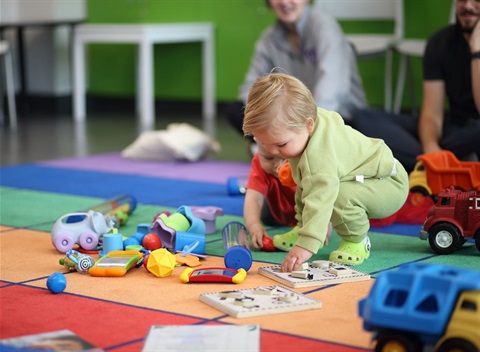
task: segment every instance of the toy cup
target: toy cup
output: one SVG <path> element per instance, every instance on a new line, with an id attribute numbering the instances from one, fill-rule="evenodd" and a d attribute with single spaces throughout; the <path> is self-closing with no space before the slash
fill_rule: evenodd
<path id="1" fill-rule="evenodd" d="M 243 224 L 236 222 L 229 222 L 224 228 L 222 232 L 224 243 L 225 252 L 224 261 L 226 268 L 237 269 L 243 268 L 247 272 L 252 265 L 252 256 L 249 247 L 247 232 Z"/>
<path id="2" fill-rule="evenodd" d="M 176 238 L 175 243 L 174 252 L 181 252 L 185 251 L 185 247 L 191 245 L 196 242 L 198 242 L 197 246 L 193 249 L 192 254 L 201 254 L 201 255 L 205 254 L 206 239 L 204 234 L 198 234 L 187 232 L 182 232 L 176 231 Z"/>
<path id="3" fill-rule="evenodd" d="M 123 239 L 121 234 L 105 234 L 103 237 L 103 249 L 102 253 L 105 255 L 112 251 L 117 250 L 122 250 L 124 249 L 123 244 Z"/>

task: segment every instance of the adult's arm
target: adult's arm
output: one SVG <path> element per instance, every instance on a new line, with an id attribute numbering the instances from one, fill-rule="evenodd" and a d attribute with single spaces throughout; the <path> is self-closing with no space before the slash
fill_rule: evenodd
<path id="1" fill-rule="evenodd" d="M 471 71 L 472 89 L 475 105 L 479 114 L 480 114 L 480 58 L 476 58 L 471 60 Z M 480 52 L 480 19 L 476 25 L 470 37 L 469 41 L 470 49 L 472 53 L 476 52 Z"/>
<path id="2" fill-rule="evenodd" d="M 444 116 L 445 88 L 444 81 L 440 80 L 425 80 L 423 84 L 423 99 L 418 128 L 419 130 L 419 135 L 423 150 L 426 153 L 437 151 L 441 149 L 439 142 L 442 132 Z"/>

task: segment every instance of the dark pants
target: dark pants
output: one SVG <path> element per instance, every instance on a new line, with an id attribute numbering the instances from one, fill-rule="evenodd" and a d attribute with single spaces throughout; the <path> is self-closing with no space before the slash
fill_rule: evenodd
<path id="1" fill-rule="evenodd" d="M 242 135 L 243 135 L 243 130 L 244 108 L 244 104 L 239 101 L 237 102 L 230 103 L 226 106 L 225 110 L 225 114 L 227 117 L 232 127 L 236 130 Z"/>
<path id="2" fill-rule="evenodd" d="M 262 223 L 266 226 L 284 226 L 277 222 L 277 221 L 273 216 L 269 207 L 266 201 L 264 201 L 261 211 L 261 219 Z"/>
<path id="3" fill-rule="evenodd" d="M 389 113 L 379 109 L 364 109 L 356 111 L 353 115 L 353 127 L 365 135 L 370 137 L 383 139 L 392 151 L 394 155 L 402 164 L 408 173 L 412 171 L 416 163 L 416 157 L 423 153 L 422 147 L 418 135 L 418 118 L 410 115 L 397 115 Z M 480 159 L 480 119 L 475 120 L 469 120 L 466 124 L 462 125 L 445 122 L 440 143 L 441 148 L 452 151 L 459 159 L 464 159 L 474 153 Z"/>
<path id="4" fill-rule="evenodd" d="M 244 135 L 243 130 L 244 109 L 245 105 L 239 101 L 238 102 L 234 102 L 227 105 L 225 109 L 225 113 L 232 127 L 239 133 L 243 136 Z M 249 145 L 255 143 L 252 136 L 246 136 L 244 137 L 247 142 L 247 149 L 249 149 Z M 250 154 L 253 152 L 250 150 L 247 151 Z M 253 155 L 249 156 L 253 157 Z"/>

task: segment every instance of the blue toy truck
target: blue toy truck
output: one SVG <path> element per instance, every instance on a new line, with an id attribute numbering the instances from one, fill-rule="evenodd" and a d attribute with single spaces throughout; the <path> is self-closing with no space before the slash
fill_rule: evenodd
<path id="1" fill-rule="evenodd" d="M 363 326 L 365 330 L 374 332 L 373 338 L 376 342 L 375 351 L 390 352 L 397 351 L 414 352 L 423 350 L 424 346 L 431 345 L 439 352 L 453 351 L 464 352 L 480 352 L 480 272 L 440 265 L 429 265 L 416 263 L 403 265 L 399 269 L 381 273 L 375 282 L 368 296 L 359 302 L 359 314 L 363 319 Z"/>

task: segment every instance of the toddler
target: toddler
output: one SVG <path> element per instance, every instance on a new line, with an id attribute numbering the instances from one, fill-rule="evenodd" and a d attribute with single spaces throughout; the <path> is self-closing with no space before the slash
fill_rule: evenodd
<path id="1" fill-rule="evenodd" d="M 395 213 L 404 204 L 408 194 L 408 176 L 404 168 L 393 156 L 392 152 L 382 140 L 369 138 L 346 125 L 338 113 L 317 107 L 310 91 L 299 79 L 282 73 L 270 73 L 256 80 L 249 93 L 245 111 L 243 130 L 246 135 L 253 135 L 258 145 L 273 155 L 289 161 L 293 178 L 297 186 L 295 196 L 295 210 L 299 228 L 298 239 L 281 264 L 282 271 L 287 272 L 297 269 L 324 245 L 327 234 L 329 221 L 342 239 L 339 248 L 330 254 L 330 260 L 353 265 L 360 264 L 370 256 L 370 242 L 367 236 L 369 228 L 369 218 L 383 218 Z"/>

